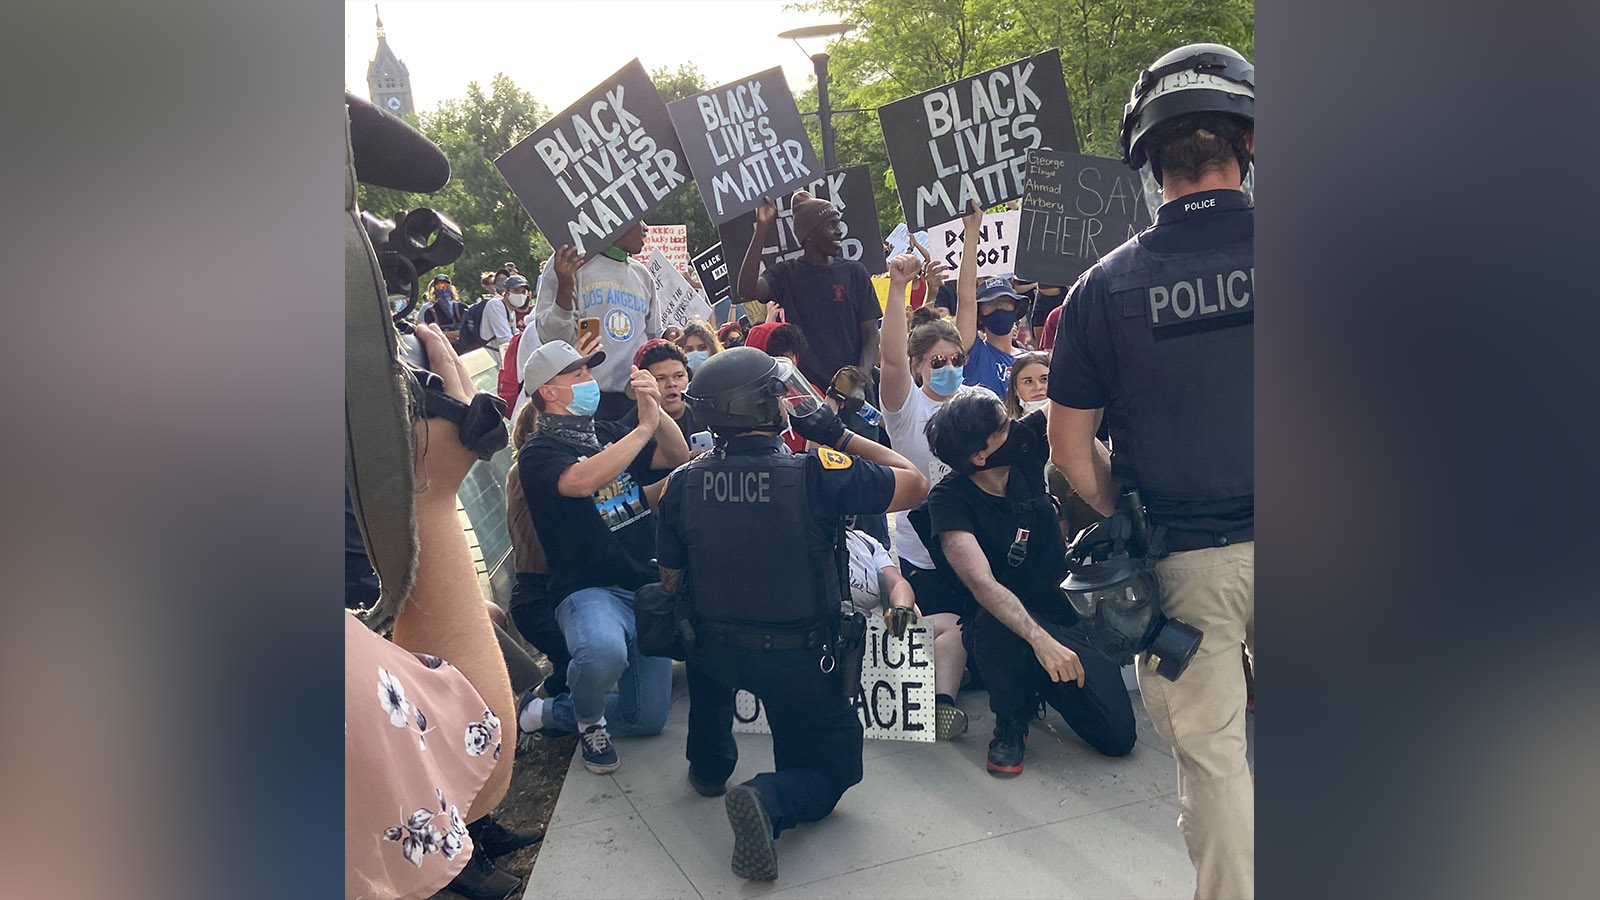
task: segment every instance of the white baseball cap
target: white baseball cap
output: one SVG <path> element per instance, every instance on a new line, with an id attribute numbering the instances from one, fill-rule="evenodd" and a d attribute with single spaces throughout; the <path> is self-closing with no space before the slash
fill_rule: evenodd
<path id="1" fill-rule="evenodd" d="M 601 350 L 586 358 L 579 355 L 573 346 L 565 341 L 557 340 L 545 343 L 534 351 L 523 368 L 521 381 L 525 390 L 530 392 L 558 375 L 569 373 L 583 366 L 595 367 L 605 360 L 606 354 Z"/>

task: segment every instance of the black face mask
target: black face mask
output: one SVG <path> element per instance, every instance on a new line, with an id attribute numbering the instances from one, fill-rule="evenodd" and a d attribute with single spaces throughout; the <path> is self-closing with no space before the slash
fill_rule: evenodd
<path id="1" fill-rule="evenodd" d="M 1027 427 L 1018 427 L 1017 423 L 1013 422 L 1004 443 L 987 457 L 983 465 L 973 467 L 978 470 L 987 470 L 1014 465 L 1020 458 L 1029 454 L 1033 447 L 1033 436 Z"/>

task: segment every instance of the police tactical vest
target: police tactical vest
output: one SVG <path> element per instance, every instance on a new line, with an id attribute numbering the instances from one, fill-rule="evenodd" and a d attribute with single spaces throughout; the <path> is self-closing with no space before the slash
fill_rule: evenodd
<path id="1" fill-rule="evenodd" d="M 688 549 L 688 577 L 695 613 L 703 623 L 730 630 L 779 634 L 807 631 L 838 611 L 841 597 L 834 534 L 827 533 L 812 516 L 807 499 L 805 457 L 762 452 L 713 454 L 687 464 L 673 476 L 682 480 L 680 532 Z"/>
<path id="2" fill-rule="evenodd" d="M 1139 487 L 1145 496 L 1175 501 L 1239 497 L 1253 494 L 1253 238 L 1207 251 L 1170 255 L 1153 253 L 1137 237 L 1101 261 L 1111 302 L 1107 309 L 1117 372 L 1106 414 L 1114 448 L 1113 475 L 1121 484 Z"/>

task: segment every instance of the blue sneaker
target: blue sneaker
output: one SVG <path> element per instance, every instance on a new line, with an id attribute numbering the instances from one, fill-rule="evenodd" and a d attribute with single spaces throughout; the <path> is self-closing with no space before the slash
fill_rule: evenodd
<path id="1" fill-rule="evenodd" d="M 598 723 L 581 730 L 579 745 L 585 767 L 591 772 L 597 774 L 608 774 L 617 770 L 620 766 L 619 758 L 604 725 Z"/>

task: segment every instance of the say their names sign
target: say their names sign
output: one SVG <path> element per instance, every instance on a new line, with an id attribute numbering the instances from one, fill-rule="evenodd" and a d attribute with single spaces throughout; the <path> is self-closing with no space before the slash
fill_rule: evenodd
<path id="1" fill-rule="evenodd" d="M 913 231 L 963 216 L 974 199 L 985 209 L 1021 196 L 1028 150 L 1043 147 L 1074 151 L 1079 147 L 1071 107 L 1065 88 L 1059 51 L 1053 49 L 879 107 L 880 122 L 907 222 Z"/>
<path id="2" fill-rule="evenodd" d="M 861 263 L 870 276 L 887 272 L 869 171 L 865 164 L 831 171 L 801 187 L 814 196 L 832 202 L 840 211 L 843 236 L 840 258 Z M 781 261 L 799 257 L 804 251 L 794 232 L 794 214 L 791 204 L 792 192 L 772 198 L 778 212 L 762 250 L 762 263 L 768 268 Z M 741 267 L 754 234 L 756 215 L 752 210 L 718 228 L 735 273 Z"/>
<path id="3" fill-rule="evenodd" d="M 731 292 L 731 281 L 728 266 L 723 254 L 723 245 L 719 243 L 692 259 L 692 263 L 710 302 L 715 305 L 728 298 Z"/>
<path id="4" fill-rule="evenodd" d="M 1070 285 L 1103 256 L 1152 223 L 1138 175 L 1119 160 L 1052 150 L 1035 150 L 1029 152 L 1017 239 L 1015 267 L 1017 277 L 1049 285 Z"/>
<path id="5" fill-rule="evenodd" d="M 929 742 L 935 741 L 935 712 L 932 635 L 928 625 L 921 622 L 909 627 L 903 640 L 890 636 L 880 613 L 869 618 L 860 685 L 853 694 L 851 704 L 862 724 L 866 738 Z M 736 693 L 733 731 L 744 733 L 771 733 L 759 698 L 747 691 L 741 690 Z"/>
<path id="6" fill-rule="evenodd" d="M 977 266 L 976 273 L 979 278 L 1011 274 L 1015 265 L 1017 250 L 1019 211 L 1008 210 L 1003 212 L 986 214 L 980 227 L 975 252 Z M 932 244 L 927 248 L 935 259 L 941 259 L 949 269 L 948 279 L 955 277 L 963 260 L 964 254 L 965 226 L 961 218 L 936 226 L 928 231 Z"/>
<path id="7" fill-rule="evenodd" d="M 665 106 L 639 59 L 635 59 L 494 161 L 504 179 L 552 246 L 570 245 L 585 253 L 598 253 L 690 178 L 683 152 Z"/>
<path id="8" fill-rule="evenodd" d="M 760 206 L 763 197 L 786 193 L 816 178 L 822 171 L 781 68 L 776 67 L 666 105 L 714 227 Z"/>

